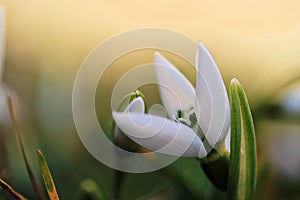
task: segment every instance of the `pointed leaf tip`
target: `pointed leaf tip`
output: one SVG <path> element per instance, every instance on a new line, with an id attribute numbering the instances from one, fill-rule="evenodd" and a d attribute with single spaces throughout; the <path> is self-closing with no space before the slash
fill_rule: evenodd
<path id="1" fill-rule="evenodd" d="M 233 79 L 230 84 L 231 110 L 231 139 L 230 146 L 231 150 L 230 159 L 230 165 L 228 185 L 228 199 L 243 199 L 247 200 L 253 199 L 255 193 L 256 183 L 256 143 L 254 127 L 253 121 L 250 108 L 248 102 L 246 95 L 241 85 L 237 79 Z"/>
<path id="2" fill-rule="evenodd" d="M 17 101 L 17 96 L 13 95 L 9 95 L 5 98 L 7 98 L 7 103 L 9 110 L 10 115 L 13 126 L 14 127 L 17 138 L 21 151 L 21 152 L 26 168 L 28 174 L 33 188 L 38 198 L 38 199 L 43 200 L 45 199 L 41 188 L 39 183 L 35 176 L 28 160 L 28 158 L 26 154 L 24 145 L 22 137 L 22 131 L 21 127 L 19 123 L 19 112 Z"/>
<path id="3" fill-rule="evenodd" d="M 230 149 L 229 171 L 228 185 L 227 190 L 227 196 L 229 200 L 236 200 L 238 197 L 237 190 L 238 192 L 240 173 L 240 162 L 241 153 L 240 155 L 241 145 L 241 123 L 240 106 L 237 89 L 237 85 L 233 79 L 230 83 L 230 96 L 231 118 L 231 128 Z"/>
<path id="4" fill-rule="evenodd" d="M 41 150 L 37 150 L 37 153 L 40 170 L 42 174 L 42 175 L 50 200 L 59 200 L 59 198 L 56 189 L 51 173 L 49 169 L 45 158 Z"/>
<path id="5" fill-rule="evenodd" d="M 238 80 L 235 78 L 233 78 L 230 83 L 231 84 L 240 84 Z"/>

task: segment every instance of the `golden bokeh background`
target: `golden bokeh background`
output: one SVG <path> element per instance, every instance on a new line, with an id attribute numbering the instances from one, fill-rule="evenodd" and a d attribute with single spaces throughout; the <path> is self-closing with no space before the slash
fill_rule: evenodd
<path id="1" fill-rule="evenodd" d="M 197 41 L 202 41 L 209 49 L 220 69 L 226 84 L 234 77 L 238 78 L 244 87 L 251 104 L 256 125 L 259 160 L 259 167 L 264 169 L 265 163 L 270 163 L 272 167 L 269 178 L 264 183 L 270 187 L 262 187 L 262 199 L 299 198 L 300 174 L 299 145 L 294 141 L 300 141 L 300 111 L 292 114 L 278 107 L 290 91 L 299 88 L 300 68 L 300 0 L 290 0 L 240 1 L 236 0 L 220 1 L 214 0 L 208 1 L 200 0 L 180 1 L 160 0 L 144 1 L 130 0 L 126 1 L 84 0 L 1 0 L 0 4 L 5 7 L 6 15 L 4 77 L 4 83 L 20 96 L 25 142 L 35 170 L 39 171 L 35 159 L 35 149 L 40 148 L 44 151 L 54 173 L 59 192 L 65 200 L 74 198 L 82 180 L 86 178 L 94 179 L 103 191 L 105 199 L 112 199 L 113 171 L 92 158 L 82 145 L 75 131 L 72 116 L 72 87 L 78 69 L 91 50 L 102 41 L 122 32 L 143 27 L 158 27 L 174 30 L 184 34 Z M 131 199 L 152 191 L 152 187 L 158 188 L 170 184 L 171 196 L 196 198 L 214 199 L 224 197 L 224 193 L 218 193 L 198 170 L 198 165 L 184 159 L 173 165 L 182 174 L 181 179 L 177 179 L 163 171 L 140 175 L 130 175 L 124 184 L 122 199 Z M 152 61 L 152 51 L 148 50 L 126 55 L 113 63 L 106 76 L 99 85 L 97 103 L 98 111 L 107 117 L 100 120 L 108 130 L 110 122 L 109 98 L 114 83 L 121 75 L 134 66 Z M 12 128 L 5 128 L 8 169 L 7 175 L 13 184 L 28 197 L 34 198 L 14 136 L 10 133 Z M 187 63 L 165 52 L 167 56 L 193 82 L 194 72 L 185 67 Z M 187 169 L 181 172 L 180 167 Z M 194 180 L 198 175 L 200 180 Z M 163 181 L 156 181 L 163 177 Z M 208 187 L 204 191 L 203 186 Z"/>
<path id="2" fill-rule="evenodd" d="M 7 11 L 7 55 L 8 65 L 29 70 L 42 70 L 43 66 L 48 65 L 55 71 L 66 72 L 74 72 L 91 49 L 105 39 L 121 32 L 140 27 L 160 27 L 175 30 L 189 36 L 195 40 L 201 40 L 207 45 L 217 62 L 227 82 L 231 77 L 238 77 L 245 86 L 249 95 L 257 97 L 266 96 L 273 90 L 283 84 L 285 79 L 299 75 L 300 31 L 300 15 L 298 11 L 299 1 L 248 1 L 244 2 L 236 1 L 192 1 L 188 2 L 170 1 L 82 1 L 78 0 L 74 1 L 67 0 L 61 1 L 46 1 L 30 0 L 25 3 L 17 0 L 2 1 Z M 18 59 L 10 59 L 12 56 Z M 255 99 L 250 100 L 255 103 Z"/>

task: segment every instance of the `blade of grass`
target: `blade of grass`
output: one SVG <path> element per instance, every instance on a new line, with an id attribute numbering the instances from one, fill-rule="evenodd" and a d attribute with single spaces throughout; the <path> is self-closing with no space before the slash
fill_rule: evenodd
<path id="1" fill-rule="evenodd" d="M 253 199 L 255 194 L 256 185 L 257 173 L 257 169 L 256 146 L 256 142 L 254 126 L 251 112 L 246 95 L 241 85 L 239 83 L 238 86 L 238 91 L 241 109 L 242 125 L 242 133 L 243 141 L 245 148 L 245 166 L 244 164 L 245 170 L 245 199 Z"/>
<path id="2" fill-rule="evenodd" d="M 240 83 L 235 79 L 233 79 L 230 84 L 231 112 L 231 141 L 230 145 L 231 150 L 230 159 L 229 178 L 228 183 L 228 199 L 243 199 L 247 200 L 253 199 L 255 194 L 256 180 L 256 143 L 254 127 L 253 121 L 250 109 L 246 95 Z"/>
<path id="3" fill-rule="evenodd" d="M 39 184 L 31 168 L 26 155 L 25 149 L 22 138 L 22 131 L 20 126 L 19 123 L 18 111 L 16 103 L 16 97 L 10 96 L 8 96 L 7 99 L 9 109 L 11 117 L 11 120 L 13 124 L 19 144 L 19 145 L 21 149 L 22 156 L 24 160 L 26 168 L 28 174 L 33 188 L 39 200 L 45 200 L 42 189 Z"/>
<path id="4" fill-rule="evenodd" d="M 3 189 L 7 191 L 13 196 L 17 199 L 20 200 L 26 200 L 26 198 L 21 195 L 21 194 L 16 191 L 8 184 L 4 181 L 5 180 L 0 179 L 0 185 Z"/>
<path id="5" fill-rule="evenodd" d="M 231 128 L 230 149 L 229 174 L 227 192 L 227 198 L 230 199 L 237 199 L 237 193 L 239 184 L 240 160 L 241 138 L 241 125 L 240 106 L 237 89 L 237 85 L 231 82 L 230 87 L 230 98 L 231 120 Z"/>
<path id="6" fill-rule="evenodd" d="M 59 200 L 59 199 L 54 182 L 50 171 L 48 167 L 47 163 L 43 154 L 40 150 L 37 151 L 38 159 L 38 160 L 40 168 L 45 185 L 49 196 L 50 200 Z"/>

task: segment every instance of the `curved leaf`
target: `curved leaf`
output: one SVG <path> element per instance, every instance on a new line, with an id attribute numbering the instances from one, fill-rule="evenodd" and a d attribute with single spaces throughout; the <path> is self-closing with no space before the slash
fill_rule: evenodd
<path id="1" fill-rule="evenodd" d="M 256 143 L 254 127 L 253 121 L 250 109 L 246 95 L 240 83 L 236 79 L 232 79 L 230 86 L 230 91 L 231 119 L 231 133 L 230 152 L 231 150 L 230 159 L 229 175 L 228 186 L 228 199 L 243 199 L 247 200 L 253 198 L 255 194 L 256 180 Z"/>
<path id="2" fill-rule="evenodd" d="M 46 161 L 43 154 L 40 150 L 37 151 L 38 159 L 38 160 L 40 168 L 45 185 L 49 196 L 50 200 L 59 200 L 59 199 L 54 182 L 49 169 Z"/>
<path id="3" fill-rule="evenodd" d="M 21 151 L 21 152 L 26 168 L 28 174 L 33 188 L 39 200 L 44 200 L 45 198 L 40 185 L 36 178 L 30 165 L 26 154 L 24 144 L 22 138 L 22 130 L 20 125 L 18 111 L 19 111 L 17 105 L 17 97 L 13 96 L 7 96 L 7 101 L 11 118 L 12 123 L 16 133 L 17 139 L 18 140 Z"/>

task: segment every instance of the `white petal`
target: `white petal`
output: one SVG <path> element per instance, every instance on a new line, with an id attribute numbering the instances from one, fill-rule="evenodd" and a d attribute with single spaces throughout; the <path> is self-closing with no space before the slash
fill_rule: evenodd
<path id="1" fill-rule="evenodd" d="M 230 110 L 228 97 L 226 89 L 221 75 L 219 71 L 217 66 L 212 57 L 206 48 L 202 43 L 198 43 L 198 50 L 196 56 L 197 77 L 196 88 L 196 97 L 195 101 L 196 111 L 197 117 L 201 128 L 206 136 L 206 138 L 210 145 L 213 147 L 220 142 L 225 138 L 230 124 Z"/>
<path id="2" fill-rule="evenodd" d="M 4 7 L 0 5 L 0 82 L 2 79 L 3 68 L 4 62 L 4 45 L 5 41 L 4 43 L 5 35 L 5 11 Z"/>
<path id="3" fill-rule="evenodd" d="M 126 108 L 124 112 L 133 112 L 144 113 L 145 109 L 145 105 L 143 99 L 141 97 L 137 97 L 139 98 L 134 99 Z"/>
<path id="4" fill-rule="evenodd" d="M 193 157 L 197 157 L 201 158 L 206 156 L 206 152 L 201 140 L 192 129 L 182 124 L 177 123 L 168 119 L 157 116 L 138 113 L 121 113 L 113 112 L 113 116 L 116 123 L 119 128 L 129 137 L 134 141 L 139 144 L 153 151 L 170 155 L 177 156 Z"/>
<path id="5" fill-rule="evenodd" d="M 162 100 L 163 104 L 167 110 L 169 117 L 171 117 L 175 114 L 177 110 L 181 109 L 185 109 L 189 108 L 194 105 L 195 91 L 192 85 L 184 75 L 165 58 L 157 52 L 155 54 L 155 58 L 156 74 L 159 86 L 160 95 Z"/>

